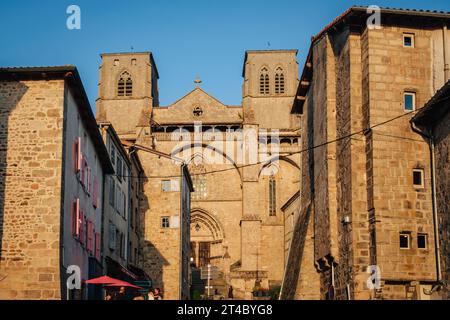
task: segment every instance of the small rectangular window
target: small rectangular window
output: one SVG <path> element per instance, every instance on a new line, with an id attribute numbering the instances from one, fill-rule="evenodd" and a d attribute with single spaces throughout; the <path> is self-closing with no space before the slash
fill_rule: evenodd
<path id="1" fill-rule="evenodd" d="M 110 177 L 109 194 L 109 203 L 113 208 L 115 205 L 115 182 L 112 177 Z"/>
<path id="2" fill-rule="evenodd" d="M 403 35 L 403 45 L 404 47 L 408 47 L 413 48 L 414 46 L 414 34 L 406 33 L 404 34 Z"/>
<path id="3" fill-rule="evenodd" d="M 423 187 L 424 185 L 424 170 L 422 169 L 414 169 L 413 172 L 413 183 L 414 187 Z"/>
<path id="4" fill-rule="evenodd" d="M 165 192 L 170 192 L 171 190 L 171 181 L 169 180 L 163 180 L 161 181 L 162 187 L 162 191 Z"/>
<path id="5" fill-rule="evenodd" d="M 132 58 L 134 59 L 131 59 L 131 63 L 132 65 L 136 65 L 136 59 Z"/>
<path id="6" fill-rule="evenodd" d="M 111 155 L 110 154 L 111 160 L 111 162 L 114 168 L 115 165 L 116 157 L 115 147 L 112 144 L 111 146 L 111 151 L 110 149 Z"/>
<path id="7" fill-rule="evenodd" d="M 410 247 L 410 233 L 403 232 L 401 233 L 400 234 L 400 248 L 403 249 L 409 249 Z"/>
<path id="8" fill-rule="evenodd" d="M 162 191 L 165 192 L 176 192 L 180 191 L 180 185 L 178 180 L 176 179 L 172 179 L 170 180 L 163 180 L 161 181 L 162 187 Z"/>
<path id="9" fill-rule="evenodd" d="M 405 92 L 404 95 L 404 110 L 407 111 L 414 111 L 415 109 L 416 98 L 416 94 L 413 92 Z"/>
<path id="10" fill-rule="evenodd" d="M 418 234 L 417 239 L 417 247 L 420 249 L 426 249 L 427 247 L 427 234 Z"/>
<path id="11" fill-rule="evenodd" d="M 119 59 L 115 59 L 114 62 L 114 66 L 119 66 L 120 62 L 119 64 Z"/>
<path id="12" fill-rule="evenodd" d="M 115 225 L 110 222 L 109 225 L 109 246 L 110 250 L 115 250 L 116 246 L 116 229 Z"/>
<path id="13" fill-rule="evenodd" d="M 169 228 L 170 226 L 170 217 L 164 216 L 166 217 L 161 217 L 161 227 L 164 228 Z"/>
<path id="14" fill-rule="evenodd" d="M 118 152 L 117 154 L 117 158 L 116 162 L 117 164 L 116 169 L 116 173 L 119 180 L 122 180 L 123 176 L 123 170 L 122 159 L 120 157 Z"/>

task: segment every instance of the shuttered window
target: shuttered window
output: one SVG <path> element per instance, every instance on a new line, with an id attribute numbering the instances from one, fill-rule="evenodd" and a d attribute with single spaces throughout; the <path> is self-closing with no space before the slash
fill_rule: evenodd
<path id="1" fill-rule="evenodd" d="M 95 257 L 100 263 L 101 261 L 101 237 L 100 233 L 95 233 Z"/>
<path id="2" fill-rule="evenodd" d="M 95 252 L 94 251 L 94 231 L 93 227 L 94 227 L 93 223 L 91 220 L 87 220 L 87 250 L 91 253 Z"/>
<path id="3" fill-rule="evenodd" d="M 80 233 L 80 214 L 79 203 L 79 199 L 77 199 L 73 201 L 71 211 L 71 218 L 72 234 L 74 238 L 79 239 Z"/>
<path id="4" fill-rule="evenodd" d="M 114 224 L 110 223 L 109 226 L 109 237 L 108 241 L 109 247 L 111 250 L 115 250 L 116 246 L 116 227 Z"/>
<path id="5" fill-rule="evenodd" d="M 81 138 L 79 137 L 74 141 L 73 150 L 73 164 L 74 170 L 75 172 L 79 172 L 81 167 Z"/>

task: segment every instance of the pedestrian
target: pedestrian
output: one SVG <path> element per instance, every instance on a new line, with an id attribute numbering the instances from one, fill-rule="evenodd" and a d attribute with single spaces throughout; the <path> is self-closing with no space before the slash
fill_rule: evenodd
<path id="1" fill-rule="evenodd" d="M 104 300 L 112 300 L 113 297 L 112 296 L 110 293 L 107 293 Z"/>
<path id="2" fill-rule="evenodd" d="M 233 299 L 234 298 L 233 293 L 233 288 L 234 287 L 230 286 L 228 292 L 228 297 L 229 299 Z"/>
<path id="3" fill-rule="evenodd" d="M 119 291 L 116 295 L 115 300 L 126 300 L 126 296 L 125 287 L 121 286 L 123 287 L 120 287 Z"/>
<path id="4" fill-rule="evenodd" d="M 162 297 L 162 293 L 160 288 L 155 288 L 154 293 L 154 300 L 160 300 L 164 299 Z"/>
<path id="5" fill-rule="evenodd" d="M 154 294 L 152 289 L 150 289 L 147 295 L 147 300 L 155 300 Z"/>

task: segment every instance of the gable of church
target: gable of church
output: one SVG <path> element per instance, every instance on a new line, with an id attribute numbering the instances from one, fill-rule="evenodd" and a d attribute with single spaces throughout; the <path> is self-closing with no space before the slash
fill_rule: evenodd
<path id="1" fill-rule="evenodd" d="M 156 122 L 160 124 L 170 123 L 185 124 L 191 124 L 195 121 L 200 121 L 204 123 L 220 123 L 225 124 L 227 123 L 234 124 L 242 122 L 242 106 L 228 106 L 208 94 L 200 88 L 195 88 L 195 89 L 174 103 L 166 107 L 158 107 L 153 109 L 153 117 Z"/>

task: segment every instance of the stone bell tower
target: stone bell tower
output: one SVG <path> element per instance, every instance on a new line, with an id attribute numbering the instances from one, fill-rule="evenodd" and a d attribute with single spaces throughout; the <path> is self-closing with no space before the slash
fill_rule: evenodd
<path id="1" fill-rule="evenodd" d="M 298 64 L 296 58 L 297 50 L 252 50 L 246 51 L 242 75 L 244 79 L 243 88 L 243 97 L 244 121 L 258 124 L 259 128 L 286 129 L 296 126 L 296 119 L 290 112 L 298 84 Z"/>
<path id="2" fill-rule="evenodd" d="M 144 52 L 140 53 L 113 53 L 101 55 L 102 61 L 99 71 L 99 86 L 98 98 L 96 102 L 97 109 L 96 116 L 98 121 L 107 121 L 111 122 L 119 135 L 123 138 L 133 138 L 136 132 L 136 126 L 142 121 L 143 117 L 147 117 L 149 123 L 153 106 L 159 106 L 157 81 L 159 77 L 157 69 L 151 52 Z"/>

